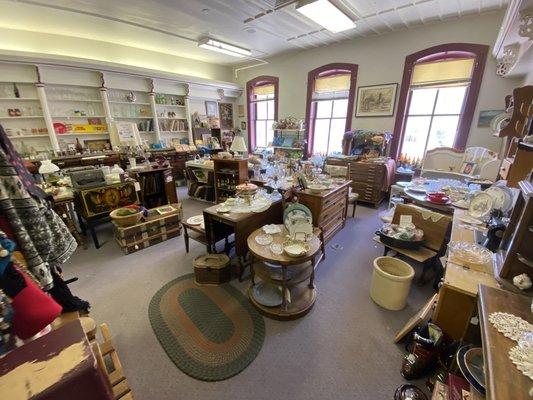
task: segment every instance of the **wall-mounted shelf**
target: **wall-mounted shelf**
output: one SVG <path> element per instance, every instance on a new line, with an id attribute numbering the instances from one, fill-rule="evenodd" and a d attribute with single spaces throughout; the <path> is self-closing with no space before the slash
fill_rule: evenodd
<path id="1" fill-rule="evenodd" d="M 45 117 L 41 115 L 39 116 L 14 116 L 16 117 L 4 116 L 0 117 L 0 119 L 8 120 L 12 120 L 29 119 L 41 119 Z"/>
<path id="2" fill-rule="evenodd" d="M 150 106 L 150 103 L 148 102 L 138 102 L 120 101 L 109 101 L 110 104 L 122 104 L 133 105 L 146 106 Z"/>
<path id="3" fill-rule="evenodd" d="M 61 119 L 78 119 L 97 118 L 106 118 L 106 116 L 104 115 L 98 115 L 74 116 L 59 116 L 53 115 L 52 118 Z"/>
<path id="4" fill-rule="evenodd" d="M 39 99 L 37 98 L 15 98 L 17 97 L 12 98 L 6 97 L 8 98 L 0 98 L 0 101 L 39 101 Z"/>
<path id="5" fill-rule="evenodd" d="M 45 138 L 43 137 L 49 138 L 49 135 L 47 134 L 43 134 L 39 135 L 35 135 L 17 136 L 7 136 L 11 139 L 23 139 L 40 138 Z"/>

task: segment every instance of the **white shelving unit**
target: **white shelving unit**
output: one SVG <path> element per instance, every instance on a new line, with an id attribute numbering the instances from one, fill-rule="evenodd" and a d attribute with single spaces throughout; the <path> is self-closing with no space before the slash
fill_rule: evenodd
<path id="1" fill-rule="evenodd" d="M 48 109 L 53 130 L 56 138 L 52 138 L 52 144 L 57 146 L 62 149 L 74 144 L 78 141 L 84 146 L 84 139 L 94 136 L 100 138 L 108 136 L 108 130 L 104 106 L 100 94 L 98 87 L 81 85 L 59 84 L 46 84 L 44 87 Z M 95 129 L 95 131 L 85 131 L 90 129 Z M 64 131 L 66 128 L 66 133 L 59 133 Z"/>
<path id="2" fill-rule="evenodd" d="M 16 146 L 19 150 L 28 151 L 32 151 L 32 149 L 52 149 L 49 139 L 49 135 L 47 126 L 36 87 L 33 83 L 17 81 L 19 82 L 0 82 L 0 123 L 4 128 L 8 136 L 16 141 Z"/>
<path id="3" fill-rule="evenodd" d="M 188 110 L 186 103 L 186 99 L 184 95 L 157 92 L 154 95 L 155 114 L 157 119 L 157 127 L 160 138 L 164 141 L 167 139 L 189 139 L 189 131 Z"/>
<path id="4" fill-rule="evenodd" d="M 142 133 L 141 138 L 149 144 L 158 143 L 171 146 L 173 140 L 193 139 L 191 126 L 190 103 L 192 99 L 202 106 L 206 100 L 221 101 L 220 88 L 217 84 L 188 83 L 163 77 L 143 77 L 120 72 L 103 71 L 60 65 L 35 65 L 12 62 L 0 62 L 0 123 L 13 140 L 15 147 L 23 154 L 44 152 L 49 154 L 65 150 L 78 140 L 86 148 L 85 140 L 109 138 L 116 122 L 128 121 L 136 124 Z M 241 94 L 237 87 L 231 87 L 228 93 L 234 98 Z M 82 129 L 95 129 L 97 132 L 87 132 Z M 97 129 L 90 125 L 103 125 Z"/>

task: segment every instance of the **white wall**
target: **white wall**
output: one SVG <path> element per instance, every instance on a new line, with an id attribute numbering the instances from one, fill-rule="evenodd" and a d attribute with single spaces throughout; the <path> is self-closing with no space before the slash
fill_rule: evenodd
<path id="1" fill-rule="evenodd" d="M 328 63 L 339 62 L 355 63 L 359 65 L 357 86 L 363 86 L 395 82 L 401 83 L 405 58 L 409 54 L 435 45 L 454 42 L 462 42 L 492 45 L 497 36 L 503 13 L 497 12 L 424 26 L 409 30 L 395 32 L 380 36 L 353 39 L 332 45 L 271 58 L 268 65 L 240 71 L 237 80 L 244 88 L 247 81 L 259 75 L 271 75 L 279 77 L 280 92 L 279 117 L 293 116 L 297 118 L 305 118 L 307 79 L 308 71 Z M 498 151 L 501 139 L 492 137 L 492 133 L 489 128 L 477 128 L 477 121 L 480 110 L 504 109 L 504 96 L 511 93 L 513 88 L 520 85 L 520 79 L 505 79 L 497 77 L 495 73 L 495 61 L 489 53 L 468 142 L 469 146 L 483 146 Z M 394 127 L 394 117 L 353 117 L 352 128 L 359 128 L 392 131 Z M 239 100 L 242 105 L 247 100 L 243 94 Z"/>
<path id="2" fill-rule="evenodd" d="M 98 63 L 102 65 L 109 64 L 131 67 L 136 67 L 150 70 L 220 81 L 232 81 L 232 69 L 228 66 L 194 60 L 178 56 L 174 54 L 120 44 L 91 39 L 62 35 L 11 29 L 0 27 L 0 58 L 7 59 L 11 56 L 26 56 L 32 58 L 39 58 L 65 62 L 74 61 L 82 61 Z"/>

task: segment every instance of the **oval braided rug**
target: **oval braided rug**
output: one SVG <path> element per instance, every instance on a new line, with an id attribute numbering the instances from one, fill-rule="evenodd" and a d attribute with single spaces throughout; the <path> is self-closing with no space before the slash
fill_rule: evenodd
<path id="1" fill-rule="evenodd" d="M 195 283 L 193 273 L 180 277 L 166 284 L 153 297 L 149 306 L 149 318 L 155 334 L 166 353 L 179 369 L 190 376 L 203 381 L 215 381 L 227 379 L 239 373 L 253 361 L 261 349 L 265 334 L 265 327 L 263 318 L 255 309 L 241 292 L 229 284 L 214 286 L 200 286 Z"/>

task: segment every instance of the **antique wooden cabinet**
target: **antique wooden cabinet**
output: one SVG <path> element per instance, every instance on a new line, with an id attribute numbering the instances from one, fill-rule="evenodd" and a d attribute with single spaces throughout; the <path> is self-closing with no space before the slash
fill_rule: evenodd
<path id="1" fill-rule="evenodd" d="M 324 241 L 327 242 L 338 232 L 345 226 L 348 195 L 350 181 L 348 181 L 343 184 L 325 191 L 320 194 L 310 193 L 307 189 L 297 193 L 298 202 L 305 205 L 311 210 L 313 217 L 313 224 L 323 230 L 324 237 Z"/>
<path id="2" fill-rule="evenodd" d="M 382 188 L 386 187 L 387 171 L 386 165 L 382 163 L 378 163 L 359 161 L 352 159 L 337 159 L 333 158 L 327 160 L 327 165 L 332 165 L 349 166 L 352 191 L 360 196 L 358 201 L 368 202 L 377 207 L 385 197 L 386 191 Z"/>

